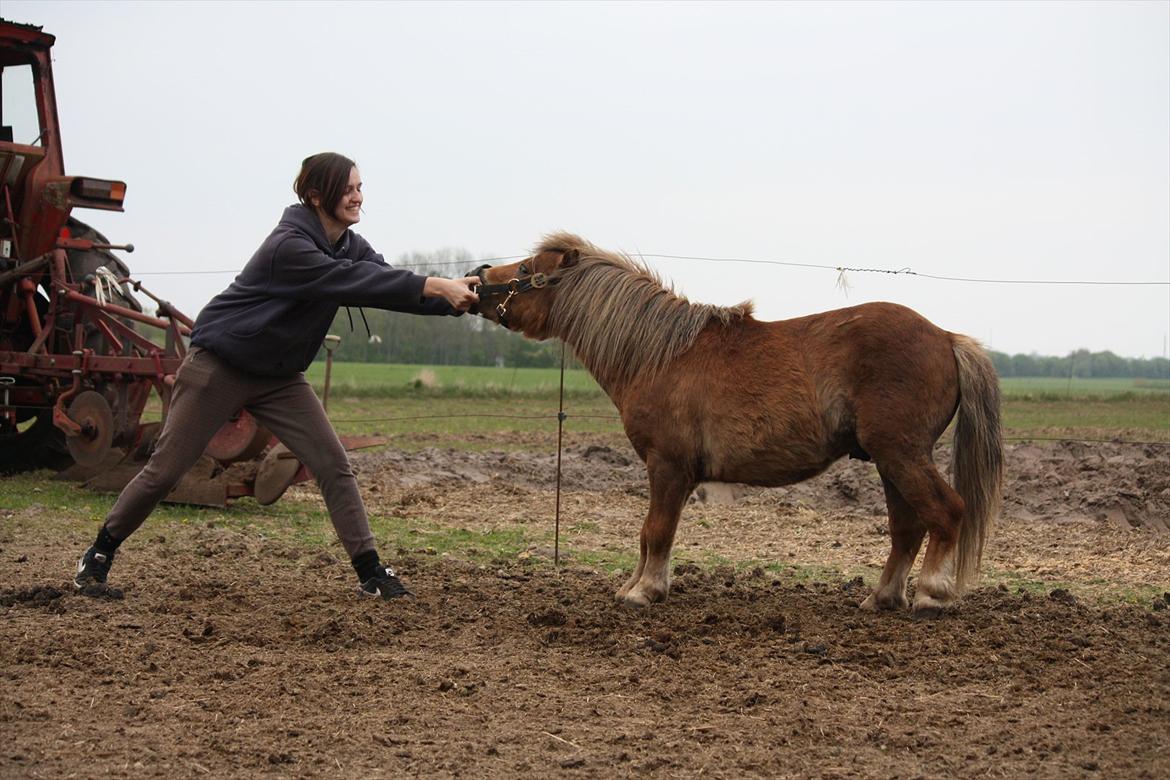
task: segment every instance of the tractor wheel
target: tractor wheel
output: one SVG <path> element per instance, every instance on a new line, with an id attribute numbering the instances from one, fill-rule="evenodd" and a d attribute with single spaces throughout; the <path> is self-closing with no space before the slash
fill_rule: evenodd
<path id="1" fill-rule="evenodd" d="M 105 267 L 119 278 L 128 276 L 130 272 L 128 266 L 118 257 L 108 250 L 98 249 L 89 250 L 67 250 L 70 272 L 75 282 L 80 282 L 95 274 L 99 267 Z M 109 243 L 107 238 L 97 230 L 75 218 L 69 217 L 66 226 L 73 238 L 89 240 L 99 243 Z M 141 304 L 135 297 L 129 284 L 123 284 L 113 290 L 113 299 L 109 302 L 138 311 L 144 310 Z"/>
<path id="2" fill-rule="evenodd" d="M 40 410 L 32 419 L 31 425 L 27 421 L 19 426 L 13 426 L 6 421 L 0 423 L 0 474 L 10 474 L 46 468 L 57 470 L 65 469 L 73 462 L 66 447 L 64 433 L 52 424 L 52 410 Z"/>

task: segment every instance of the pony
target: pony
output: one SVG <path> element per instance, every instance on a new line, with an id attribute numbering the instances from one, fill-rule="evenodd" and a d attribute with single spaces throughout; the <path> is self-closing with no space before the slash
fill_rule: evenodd
<path id="1" fill-rule="evenodd" d="M 865 610 L 911 609 L 914 617 L 936 617 L 976 580 L 986 540 L 1001 506 L 1003 451 L 998 378 L 989 357 L 974 339 L 941 329 L 907 307 L 891 303 L 871 303 L 780 321 L 757 321 L 750 302 L 728 307 L 693 303 L 672 291 L 650 268 L 628 256 L 599 249 L 575 234 L 548 234 L 529 258 L 508 265 L 479 267 L 479 315 L 535 340 L 558 338 L 567 344 L 615 404 L 630 442 L 647 469 L 650 505 L 641 529 L 639 562 L 615 598 L 633 607 L 664 601 L 670 590 L 669 559 L 682 509 L 697 483 L 725 482 L 774 487 L 809 479 L 843 456 L 872 460 L 881 479 L 887 505 L 891 549 L 875 589 L 859 605 Z M 933 445 L 956 416 L 951 486 L 933 463 Z M 912 607 L 907 598 L 908 575 L 928 534 L 928 541 Z"/>

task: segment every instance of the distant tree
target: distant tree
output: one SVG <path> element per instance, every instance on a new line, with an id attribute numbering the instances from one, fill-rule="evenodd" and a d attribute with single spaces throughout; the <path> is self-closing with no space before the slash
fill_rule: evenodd
<path id="1" fill-rule="evenodd" d="M 1017 354 L 1013 355 L 992 351 L 990 355 L 1000 377 L 1067 377 L 1071 375 L 1076 378 L 1099 377 L 1127 378 L 1132 377 L 1170 379 L 1170 360 L 1161 357 L 1149 359 L 1137 358 L 1123 358 L 1110 351 L 1093 353 L 1081 348 L 1064 357 Z"/>
<path id="2" fill-rule="evenodd" d="M 1005 353 L 994 351 L 988 351 L 997 373 L 1001 377 L 1006 377 L 1015 376 L 1012 360 L 1011 356 Z"/>
<path id="3" fill-rule="evenodd" d="M 368 308 L 360 310 L 342 308 L 337 315 L 330 331 L 343 338 L 334 358 L 343 361 L 454 365 L 550 366 L 559 365 L 560 349 L 555 342 L 535 342 L 476 316 L 446 317 L 423 317 Z M 429 276 L 459 277 L 479 264 L 464 250 L 443 249 L 432 253 L 412 253 L 401 255 L 392 265 Z"/>

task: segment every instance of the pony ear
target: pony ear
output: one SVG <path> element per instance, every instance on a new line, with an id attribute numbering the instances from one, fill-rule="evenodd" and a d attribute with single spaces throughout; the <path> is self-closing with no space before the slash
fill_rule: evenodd
<path id="1" fill-rule="evenodd" d="M 560 267 L 567 268 L 574 266 L 580 259 L 580 250 L 576 248 L 567 250 L 563 253 Z"/>

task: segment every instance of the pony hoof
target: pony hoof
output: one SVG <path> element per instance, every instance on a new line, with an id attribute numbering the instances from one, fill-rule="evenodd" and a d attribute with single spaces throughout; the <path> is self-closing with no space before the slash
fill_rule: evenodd
<path id="1" fill-rule="evenodd" d="M 911 615 L 914 620 L 933 620 L 942 616 L 945 605 L 939 601 L 929 597 L 922 597 L 915 600 Z"/>
<path id="2" fill-rule="evenodd" d="M 935 607 L 916 608 L 912 610 L 911 617 L 915 620 L 934 620 L 942 616 L 944 610 L 940 607 Z"/>
<path id="3" fill-rule="evenodd" d="M 618 597 L 619 603 L 626 607 L 634 609 L 642 609 L 648 607 L 652 602 L 643 595 L 635 593 L 628 593 Z"/>
<path id="4" fill-rule="evenodd" d="M 652 603 L 664 601 L 667 595 L 666 592 L 661 592 L 655 589 L 647 590 L 642 587 L 634 587 L 623 595 L 619 593 L 618 600 L 626 606 L 637 608 L 643 608 L 648 607 Z"/>
<path id="5" fill-rule="evenodd" d="M 859 604 L 860 609 L 868 611 L 892 611 L 904 609 L 908 606 L 908 601 L 903 597 L 879 597 L 876 591 Z"/>

